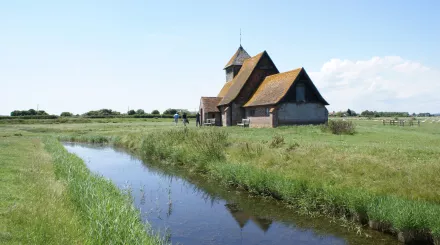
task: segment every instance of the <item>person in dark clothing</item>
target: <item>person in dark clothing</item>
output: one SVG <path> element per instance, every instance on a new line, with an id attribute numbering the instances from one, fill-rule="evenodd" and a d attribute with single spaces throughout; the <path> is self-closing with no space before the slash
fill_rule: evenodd
<path id="1" fill-rule="evenodd" d="M 187 117 L 186 113 L 183 113 L 182 117 L 184 126 L 186 126 L 187 122 L 188 124 Z"/>
<path id="2" fill-rule="evenodd" d="M 199 126 L 201 126 L 200 119 L 200 115 L 198 112 L 196 115 L 196 127 Z"/>

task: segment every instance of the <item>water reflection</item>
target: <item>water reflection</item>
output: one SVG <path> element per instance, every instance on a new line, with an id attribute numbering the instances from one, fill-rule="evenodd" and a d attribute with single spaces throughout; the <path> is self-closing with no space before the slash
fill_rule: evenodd
<path id="1" fill-rule="evenodd" d="M 182 171 L 182 168 L 144 162 L 120 149 L 91 145 L 73 144 L 65 143 L 68 150 L 77 154 L 84 159 L 91 171 L 98 173 L 109 179 L 122 188 L 128 184 L 131 189 L 135 205 L 141 210 L 143 219 L 148 220 L 155 229 L 167 234 L 173 243 L 188 244 L 397 244 L 394 239 L 385 235 L 371 231 L 367 231 L 374 239 L 368 239 L 325 219 L 314 219 L 297 215 L 295 211 L 274 200 L 251 195 L 244 191 L 237 189 L 220 186 L 217 181 L 207 179 L 189 171 Z"/>
<path id="2" fill-rule="evenodd" d="M 261 218 L 253 216 L 242 209 L 236 204 L 234 203 L 229 203 L 224 205 L 226 206 L 226 207 L 237 222 L 240 227 L 241 228 L 242 228 L 247 224 L 249 220 L 252 220 L 254 224 L 255 224 L 264 232 L 266 232 L 269 228 L 272 223 L 272 220 L 264 218 Z"/>

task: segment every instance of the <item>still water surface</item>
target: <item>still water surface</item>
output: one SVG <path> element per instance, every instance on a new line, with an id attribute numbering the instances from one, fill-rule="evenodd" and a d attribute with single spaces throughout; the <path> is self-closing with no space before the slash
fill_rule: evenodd
<path id="1" fill-rule="evenodd" d="M 393 238 L 383 234 L 369 230 L 363 232 L 372 237 L 368 238 L 364 235 L 356 235 L 356 231 L 350 231 L 346 228 L 342 227 L 340 223 L 321 218 L 313 218 L 297 215 L 294 210 L 273 199 L 250 195 L 244 191 L 219 185 L 214 181 L 209 181 L 195 174 L 172 167 L 148 163 L 122 150 L 106 146 L 100 146 L 87 144 L 63 143 L 69 152 L 76 154 L 83 159 L 91 171 L 111 180 L 120 188 L 131 188 L 135 206 L 141 210 L 143 220 L 149 222 L 155 230 L 168 235 L 170 240 L 173 244 L 195 245 L 200 244 L 315 244 L 398 244 Z"/>

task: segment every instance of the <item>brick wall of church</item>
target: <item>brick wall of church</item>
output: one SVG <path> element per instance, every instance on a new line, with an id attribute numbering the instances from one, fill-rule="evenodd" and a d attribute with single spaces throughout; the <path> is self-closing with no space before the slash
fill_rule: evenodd
<path id="1" fill-rule="evenodd" d="M 258 107 L 246 108 L 246 115 L 249 120 L 250 118 L 250 127 L 254 128 L 273 127 L 278 127 L 277 112 L 276 110 L 269 111 L 274 107 L 267 107 L 261 106 L 263 107 Z"/>

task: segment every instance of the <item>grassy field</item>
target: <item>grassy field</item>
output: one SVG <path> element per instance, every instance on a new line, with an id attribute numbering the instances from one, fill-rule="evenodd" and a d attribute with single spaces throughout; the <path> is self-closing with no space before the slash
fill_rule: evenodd
<path id="1" fill-rule="evenodd" d="M 0 125 L 0 140 L 18 137 L 31 137 L 54 136 L 62 140 L 111 143 L 128 148 L 140 156 L 161 161 L 168 164 L 178 164 L 228 184 L 241 185 L 250 191 L 282 199 L 296 206 L 300 212 L 319 213 L 357 218 L 360 222 L 372 221 L 381 223 L 387 227 L 392 226 L 394 231 L 419 231 L 432 234 L 437 238 L 440 234 L 440 222 L 437 218 L 440 213 L 440 163 L 440 123 L 433 122 L 431 118 L 423 121 L 420 127 L 404 127 L 384 125 L 378 120 L 354 120 L 357 132 L 353 135 L 335 135 L 321 130 L 319 126 L 280 127 L 275 129 L 211 128 L 195 129 L 193 121 L 186 130 L 180 125 L 176 128 L 170 120 L 146 120 L 115 121 L 66 124 L 22 124 Z"/>

